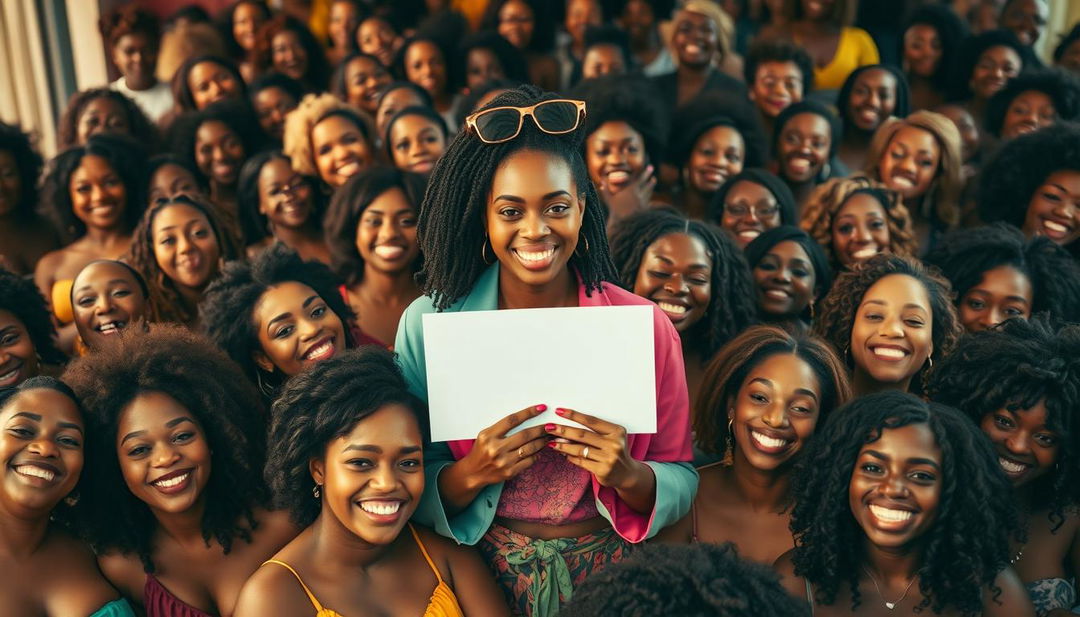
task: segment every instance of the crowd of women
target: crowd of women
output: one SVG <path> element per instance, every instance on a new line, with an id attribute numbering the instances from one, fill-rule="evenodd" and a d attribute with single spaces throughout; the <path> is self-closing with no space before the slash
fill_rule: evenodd
<path id="1" fill-rule="evenodd" d="M 215 20 L 194 4 L 162 21 L 132 3 L 104 15 L 99 27 L 117 81 L 74 94 L 58 124 L 58 154 L 46 163 L 26 130 L 0 122 L 0 568 L 0 615 L 117 617 L 456 615 L 602 616 L 957 615 L 1064 617 L 1077 606 L 1080 553 L 1080 123 L 1080 24 L 1062 36 L 1048 68 L 1032 50 L 1047 28 L 1043 0 L 863 3 L 852 0 L 636 0 L 316 1 L 274 10 L 260 0 L 238 0 Z M 527 424 L 545 405 L 515 409 L 468 441 L 429 440 L 424 317 L 427 313 L 627 305 L 651 306 L 657 433 L 627 434 L 616 409 L 554 409 L 567 423 Z M 507 340 L 505 362 L 552 341 Z M 554 365 L 540 380 L 566 376 Z"/>

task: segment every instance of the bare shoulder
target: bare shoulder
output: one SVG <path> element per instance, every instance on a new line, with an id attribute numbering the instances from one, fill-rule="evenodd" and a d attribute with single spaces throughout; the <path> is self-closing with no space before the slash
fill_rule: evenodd
<path id="1" fill-rule="evenodd" d="M 806 597 L 806 584 L 803 579 L 795 574 L 795 568 L 793 560 L 794 552 L 794 548 L 782 554 L 773 565 L 773 568 L 780 577 L 781 586 L 791 595 L 804 598 Z"/>
<path id="2" fill-rule="evenodd" d="M 109 582 L 130 597 L 135 597 L 141 601 L 143 588 L 145 584 L 146 575 L 141 562 L 137 555 L 131 554 L 123 554 L 119 552 L 109 552 L 98 555 L 97 562 L 101 571 Z"/>
<path id="3" fill-rule="evenodd" d="M 1035 611 L 1025 587 L 1016 572 L 1010 567 L 1006 567 L 995 578 L 992 588 L 984 590 L 983 615 L 987 617 L 1035 617 Z"/>
<path id="4" fill-rule="evenodd" d="M 233 617 L 272 616 L 276 615 L 289 616 L 312 612 L 312 605 L 298 579 L 287 567 L 274 563 L 265 563 L 253 573 L 241 589 L 233 613 Z"/>
<path id="5" fill-rule="evenodd" d="M 277 545 L 275 551 L 294 539 L 303 529 L 292 521 L 287 510 L 259 510 L 255 515 L 259 525 L 255 535 L 256 540 L 260 543 L 265 542 Z"/>
<path id="6" fill-rule="evenodd" d="M 50 535 L 40 559 L 43 561 L 40 571 L 49 575 L 41 577 L 41 588 L 50 614 L 63 615 L 86 615 L 94 612 L 106 604 L 119 598 L 120 594 L 104 578 L 90 549 L 84 543 L 65 533 L 54 531 Z"/>

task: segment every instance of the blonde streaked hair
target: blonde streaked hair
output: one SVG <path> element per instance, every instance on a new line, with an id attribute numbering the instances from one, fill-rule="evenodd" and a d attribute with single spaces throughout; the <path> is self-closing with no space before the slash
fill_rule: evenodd
<path id="1" fill-rule="evenodd" d="M 375 147 L 373 136 L 376 134 L 373 120 L 366 112 L 346 103 L 331 93 L 309 94 L 302 99 L 297 107 L 286 116 L 283 134 L 283 153 L 290 158 L 293 169 L 298 173 L 319 178 L 311 143 L 310 135 L 312 129 L 325 118 L 336 113 L 356 121 L 364 134 L 374 155 Z"/>
<path id="2" fill-rule="evenodd" d="M 679 5 L 672 22 L 671 35 L 672 39 L 676 30 L 675 25 L 681 13 L 691 13 L 703 15 L 711 20 L 716 24 L 718 33 L 718 47 L 716 57 L 713 58 L 713 65 L 718 67 L 732 54 L 732 42 L 735 32 L 734 21 L 716 3 L 710 0 L 686 0 Z"/>
<path id="3" fill-rule="evenodd" d="M 880 162 L 894 136 L 904 127 L 914 127 L 927 131 L 934 137 L 940 151 L 939 164 L 934 182 L 924 201 L 932 210 L 923 213 L 927 218 L 932 214 L 939 222 L 947 227 L 954 227 L 960 220 L 960 198 L 963 187 L 962 167 L 963 161 L 960 135 L 954 123 L 942 114 L 923 110 L 912 113 L 904 119 L 893 118 L 882 124 L 875 133 L 871 142 L 864 171 L 871 178 L 880 179 Z"/>

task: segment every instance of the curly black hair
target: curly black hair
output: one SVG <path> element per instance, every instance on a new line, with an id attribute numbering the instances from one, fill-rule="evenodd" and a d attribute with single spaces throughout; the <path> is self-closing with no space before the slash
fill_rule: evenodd
<path id="1" fill-rule="evenodd" d="M 67 361 L 67 357 L 57 346 L 55 328 L 46 301 L 32 280 L 20 276 L 0 267 L 0 309 L 10 312 L 25 326 L 36 352 L 43 362 L 56 365 L 62 365 Z"/>
<path id="2" fill-rule="evenodd" d="M 804 95 L 813 91 L 814 87 L 814 69 L 813 62 L 805 48 L 789 40 L 772 38 L 766 38 L 753 41 L 744 57 L 743 75 L 746 85 L 751 86 L 755 83 L 759 66 L 764 63 L 793 63 L 798 69 L 802 77 L 802 91 Z"/>
<path id="3" fill-rule="evenodd" d="M 257 116 L 248 100 L 221 100 L 199 111 L 185 113 L 176 118 L 169 130 L 169 140 L 172 145 L 171 149 L 173 153 L 186 159 L 191 167 L 196 169 L 202 182 L 209 183 L 209 178 L 199 170 L 196 160 L 197 133 L 200 127 L 207 122 L 219 121 L 233 131 L 242 144 L 245 159 L 260 150 L 265 142 L 265 137 L 257 121 Z"/>
<path id="4" fill-rule="evenodd" d="M 896 87 L 895 106 L 892 115 L 898 118 L 903 118 L 907 116 L 910 110 L 910 88 L 906 76 L 896 68 L 885 64 L 863 65 L 852 71 L 844 82 L 837 96 L 837 105 L 843 126 L 843 132 L 860 131 L 853 122 L 850 101 L 851 95 L 858 77 L 863 73 L 870 70 L 881 70 L 891 75 L 896 80 Z"/>
<path id="5" fill-rule="evenodd" d="M 111 134 L 98 134 L 90 137 L 85 145 L 72 148 L 56 156 L 50 163 L 50 169 L 43 183 L 43 195 L 42 206 L 46 208 L 58 231 L 65 235 L 68 243 L 86 234 L 86 225 L 74 214 L 70 189 L 71 177 L 79 167 L 85 156 L 96 156 L 105 160 L 115 171 L 124 186 L 126 194 L 123 217 L 123 228 L 127 233 L 134 229 L 145 208 L 147 177 L 145 167 L 147 156 L 140 144 L 127 136 Z"/>
<path id="6" fill-rule="evenodd" d="M 832 270 L 829 259 L 824 250 L 817 242 L 804 231 L 792 225 L 782 225 L 775 228 L 767 230 L 750 242 L 744 249 L 744 254 L 751 272 L 773 247 L 782 242 L 789 241 L 797 243 L 807 255 L 814 272 L 814 286 L 811 304 L 820 301 L 831 288 L 833 279 Z M 808 319 L 811 315 L 805 315 Z"/>
<path id="7" fill-rule="evenodd" d="M 971 99 L 973 95 L 969 85 L 975 68 L 982 54 L 987 50 L 994 47 L 1002 46 L 1011 48 L 1018 56 L 1025 65 L 1021 70 L 1025 70 L 1030 53 L 1011 30 L 999 29 L 984 32 L 966 39 L 963 43 L 952 66 L 952 73 L 949 81 L 952 85 L 949 101 L 965 101 Z"/>
<path id="8" fill-rule="evenodd" d="M 274 160 L 283 160 L 292 167 L 290 159 L 277 149 L 262 150 L 248 158 L 240 170 L 236 194 L 239 213 L 239 220 L 244 243 L 248 245 L 256 244 L 270 235 L 267 217 L 259 211 L 260 205 L 259 177 L 264 166 Z M 316 179 L 301 175 L 301 181 L 307 185 L 310 192 L 311 208 L 307 222 L 317 230 L 321 228 L 324 197 L 323 192 L 319 190 Z"/>
<path id="9" fill-rule="evenodd" d="M 524 83 L 529 81 L 528 63 L 522 51 L 513 46 L 510 42 L 496 32 L 492 31 L 480 31 L 465 37 L 459 45 L 456 60 L 457 69 L 464 72 L 469 54 L 473 49 L 486 49 L 492 52 L 498 60 L 503 72 L 505 79 L 518 83 Z"/>
<path id="10" fill-rule="evenodd" d="M 780 211 L 781 225 L 797 225 L 799 221 L 795 197 L 786 183 L 774 174 L 763 168 L 746 167 L 740 173 L 728 178 L 712 198 L 706 220 L 719 225 L 723 218 L 727 194 L 740 182 L 745 181 L 760 185 L 768 190 L 776 200 Z"/>
<path id="11" fill-rule="evenodd" d="M 248 99 L 246 83 L 235 64 L 231 61 L 223 57 L 211 55 L 200 55 L 185 60 L 175 72 L 171 84 L 171 88 L 177 110 L 181 112 L 188 112 L 197 111 L 197 109 L 189 80 L 189 74 L 195 66 L 204 62 L 211 62 L 222 67 L 229 72 L 238 85 L 240 95 L 238 98 L 244 100 Z M 252 4 L 255 0 L 241 0 Z"/>
<path id="12" fill-rule="evenodd" d="M 1059 121 L 1076 121 L 1080 112 L 1080 80 L 1070 72 L 1063 69 L 1046 68 L 1044 69 L 1033 69 L 1012 79 L 988 101 L 985 116 L 985 128 L 993 135 L 1000 138 L 1008 108 L 1017 97 L 1026 92 L 1033 91 L 1041 92 L 1049 97 L 1053 103 Z"/>
<path id="13" fill-rule="evenodd" d="M 245 4 L 253 6 L 259 10 L 264 20 L 268 20 L 272 17 L 272 13 L 265 0 L 237 0 L 216 15 L 215 24 L 221 35 L 230 56 L 238 60 L 243 60 L 247 52 L 237 42 L 233 33 L 233 20 L 236 9 L 240 6 Z"/>
<path id="14" fill-rule="evenodd" d="M 884 252 L 857 264 L 851 269 L 840 274 L 836 279 L 832 288 L 821 303 L 813 327 L 815 333 L 831 343 L 835 349 L 844 356 L 849 367 L 853 368 L 851 357 L 845 350 L 849 349 L 855 316 L 867 290 L 882 278 L 895 274 L 905 275 L 917 279 L 926 290 L 930 301 L 932 328 L 931 337 L 934 353 L 940 358 L 948 356 L 960 337 L 962 329 L 953 300 L 953 294 L 950 283 L 934 268 L 928 268 L 914 258 Z"/>
<path id="15" fill-rule="evenodd" d="M 919 7 L 911 13 L 901 30 L 901 35 L 898 39 L 898 58 L 903 58 L 903 34 L 916 25 L 927 25 L 935 30 L 941 45 L 941 55 L 935 71 L 930 80 L 939 91 L 946 91 L 950 85 L 950 73 L 954 58 L 959 51 L 960 46 L 967 36 L 967 27 L 949 6 L 927 4 Z"/>
<path id="16" fill-rule="evenodd" d="M 357 51 L 350 53 L 341 60 L 332 74 L 330 92 L 343 101 L 348 101 L 348 86 L 346 83 L 346 74 L 348 66 L 353 60 L 361 59 L 365 59 L 374 63 L 378 70 L 389 76 L 391 71 L 382 65 L 380 60 L 376 56 Z M 301 100 L 302 97 L 298 97 L 297 101 Z M 299 82 L 293 81 L 299 85 Z"/>
<path id="17" fill-rule="evenodd" d="M 980 217 L 988 223 L 1003 221 L 1018 227 L 1023 226 L 1029 204 L 1036 191 L 1050 175 L 1058 171 L 1071 171 L 1080 172 L 1080 123 L 1060 122 L 1053 125 L 1016 138 L 1005 143 L 982 169 L 979 182 L 977 203 Z"/>
<path id="18" fill-rule="evenodd" d="M 686 165 L 697 141 L 704 133 L 716 126 L 731 126 L 742 136 L 745 143 L 744 167 L 761 167 L 766 163 L 767 157 L 766 137 L 755 110 L 744 95 L 716 92 L 707 92 L 698 95 L 675 111 L 671 124 L 667 161 L 680 168 Z"/>
<path id="19" fill-rule="evenodd" d="M 570 93 L 571 98 L 584 100 L 588 108 L 584 123 L 582 152 L 584 152 L 584 141 L 607 122 L 624 122 L 641 135 L 649 163 L 657 165 L 664 160 L 669 120 L 661 102 L 650 88 L 649 83 L 644 77 L 627 75 L 608 75 L 580 83 Z"/>
<path id="20" fill-rule="evenodd" d="M 606 45 L 612 46 L 618 50 L 621 55 L 627 73 L 635 72 L 637 65 L 637 60 L 630 48 L 629 37 L 624 29 L 612 25 L 590 26 L 586 27 L 584 39 L 585 56 L 589 50 L 595 46 Z M 581 67 L 576 66 L 573 74 L 577 79 L 581 78 Z"/>
<path id="21" fill-rule="evenodd" d="M 57 124 L 58 140 L 58 149 L 65 150 L 78 145 L 78 123 L 88 105 L 95 100 L 103 98 L 108 99 L 119 105 L 122 109 L 132 137 L 147 151 L 153 153 L 160 144 L 160 136 L 155 124 L 135 102 L 120 92 L 106 88 L 94 88 L 74 93 L 69 100 L 66 108 Z"/>
<path id="22" fill-rule="evenodd" d="M 655 208 L 628 217 L 617 224 L 611 232 L 611 256 L 618 273 L 620 285 L 632 293 L 642 260 L 649 246 L 665 235 L 676 233 L 691 235 L 702 241 L 712 261 L 710 276 L 711 296 L 707 312 L 685 337 L 685 345 L 693 345 L 700 352 L 704 362 L 708 362 L 717 350 L 746 327 L 755 321 L 757 312 L 753 279 L 743 254 L 726 233 L 711 224 L 690 220 L 676 211 L 668 208 Z"/>
<path id="23" fill-rule="evenodd" d="M 567 617 L 651 617 L 657 615 L 677 615 L 681 617 L 792 617 L 809 615 L 806 604 L 784 592 L 777 574 L 766 566 L 739 558 L 736 547 L 731 542 L 720 545 L 699 543 L 688 545 L 658 544 L 645 546 L 620 563 L 613 564 L 587 579 L 575 589 L 572 599 L 559 612 Z"/>
<path id="24" fill-rule="evenodd" d="M 204 338 L 176 325 L 155 324 L 147 331 L 132 328 L 107 347 L 72 362 L 62 379 L 72 387 L 87 410 L 88 435 L 86 464 L 83 471 L 86 489 L 80 501 L 86 513 L 78 522 L 82 535 L 99 551 L 115 550 L 140 557 L 146 572 L 153 573 L 153 539 L 156 522 L 151 510 L 127 489 L 120 468 L 116 443 L 118 426 L 126 408 L 140 395 L 149 391 L 165 393 L 191 412 L 205 433 L 211 454 L 212 472 L 207 486 L 202 526 L 203 539 L 208 543 L 215 539 L 227 553 L 238 538 L 248 542 L 256 525 L 254 510 L 268 504 L 269 495 L 260 475 L 265 454 L 265 415 L 257 393 L 232 362 Z"/>
<path id="25" fill-rule="evenodd" d="M 316 92 L 324 91 L 329 85 L 331 70 L 323 48 L 316 39 L 306 23 L 290 15 L 279 13 L 259 26 L 255 36 L 255 47 L 247 56 L 259 75 L 273 70 L 273 38 L 283 32 L 291 32 L 296 36 L 297 42 L 305 53 L 307 66 L 300 80 L 309 91 Z"/>
<path id="26" fill-rule="evenodd" d="M 590 247 L 569 257 L 569 265 L 579 273 L 587 293 L 600 288 L 602 282 L 614 282 L 618 278 L 609 258 L 604 209 L 590 180 L 581 152 L 582 130 L 560 136 L 541 132 L 532 121 L 524 121 L 519 136 L 500 144 L 485 144 L 471 130 L 459 132 L 433 169 L 421 208 L 418 225 L 418 239 L 425 263 L 416 276 L 426 295 L 434 297 L 436 309 L 445 309 L 467 294 L 487 266 L 480 251 L 484 241 L 483 219 L 493 178 L 500 163 L 518 151 L 527 150 L 542 152 L 561 158 L 570 168 L 576 188 L 584 197 L 585 205 L 580 235 L 581 243 Z M 489 106 L 529 106 L 544 100 L 558 99 L 559 95 L 544 92 L 533 86 L 523 86 L 497 96 Z"/>
<path id="27" fill-rule="evenodd" d="M 1028 240 L 1016 227 L 1000 222 L 988 226 L 954 231 L 945 236 L 923 260 L 927 264 L 938 267 L 951 282 L 958 303 L 970 289 L 980 283 L 985 273 L 1001 266 L 1009 266 L 1024 274 L 1031 282 L 1033 293 L 1032 314 L 1047 312 L 1054 318 L 1069 323 L 1080 323 L 1080 267 L 1068 252 L 1045 237 L 1037 236 Z"/>
<path id="28" fill-rule="evenodd" d="M 791 516 L 791 529 L 796 540 L 793 558 L 796 575 L 805 577 L 814 587 L 817 604 L 832 605 L 842 584 L 850 585 L 853 610 L 861 604 L 859 582 L 866 538 L 852 514 L 848 496 L 852 472 L 862 447 L 879 439 L 884 431 L 911 425 L 927 424 L 941 452 L 941 494 L 934 521 L 923 537 L 918 570 L 922 599 L 916 610 L 930 609 L 937 615 L 950 607 L 966 617 L 982 615 L 984 589 L 989 586 L 996 596 L 1001 591 L 993 585 L 998 573 L 1009 564 L 1009 541 L 1019 528 L 1013 500 L 1000 498 L 1011 490 L 990 444 L 978 427 L 955 409 L 936 403 L 927 403 L 913 395 L 897 391 L 886 391 L 858 397 L 831 415 L 801 457 L 791 482 L 795 504 Z"/>
<path id="29" fill-rule="evenodd" d="M 309 461 L 325 457 L 328 442 L 350 432 L 354 426 L 386 405 L 400 404 L 413 410 L 423 433 L 422 418 L 426 418 L 426 406 L 410 393 L 392 354 L 379 346 L 367 345 L 317 364 L 287 381 L 272 408 L 269 438 L 271 444 L 264 476 L 273 492 L 275 506 L 289 511 L 293 521 L 301 526 L 310 525 L 320 513 L 320 502 L 311 498 L 312 478 L 309 469 Z"/>
<path id="30" fill-rule="evenodd" d="M 271 71 L 264 74 L 253 81 L 248 87 L 248 96 L 250 101 L 254 104 L 254 100 L 261 91 L 271 88 L 278 88 L 287 93 L 298 103 L 303 97 L 306 92 L 303 84 L 297 80 L 281 73 Z M 343 89 L 340 98 L 345 99 Z M 345 62 L 341 64 L 344 66 Z"/>
<path id="31" fill-rule="evenodd" d="M 1075 412 L 1080 406 L 1080 325 L 1065 325 L 1042 314 L 1029 320 L 1009 319 L 995 328 L 962 337 L 954 352 L 931 371 L 927 391 L 932 400 L 955 407 L 979 424 L 987 414 L 1004 408 L 1027 409 L 1044 400 L 1047 413 L 1047 427 L 1060 436 L 1058 462 L 1053 471 L 1034 482 L 1034 500 L 1040 506 L 1049 508 L 1051 524 L 1059 527 L 1064 521 L 1065 510 L 1080 504 L 1080 423 Z"/>
<path id="32" fill-rule="evenodd" d="M 276 368 L 271 375 L 259 369 L 254 360 L 254 352 L 260 349 L 258 326 L 254 319 L 254 309 L 267 289 L 284 282 L 297 281 L 313 289 L 337 316 L 345 327 L 346 347 L 355 347 L 350 326 L 356 315 L 338 291 L 339 280 L 324 264 L 314 261 L 304 262 L 296 252 L 283 245 L 275 244 L 263 251 L 250 262 L 235 261 L 226 264 L 221 273 L 207 288 L 199 307 L 202 328 L 206 335 L 236 363 L 251 383 L 260 383 L 274 391 L 286 378 Z"/>
<path id="33" fill-rule="evenodd" d="M 554 17 L 553 5 L 539 0 L 524 0 L 533 13 L 534 25 L 532 37 L 525 51 L 540 54 L 547 54 L 552 52 L 555 46 L 557 29 Z M 492 0 L 487 3 L 487 7 L 482 17 L 480 30 L 497 32 L 499 23 L 499 14 L 502 8 L 510 0 Z"/>
<path id="34" fill-rule="evenodd" d="M 38 179 L 43 166 L 43 158 L 35 149 L 32 144 L 30 135 L 23 132 L 19 126 L 0 122 L 0 151 L 7 151 L 14 160 L 19 178 L 20 198 L 13 211 L 16 217 L 24 221 L 28 221 L 35 218 L 35 208 L 38 202 Z"/>
<path id="35" fill-rule="evenodd" d="M 390 189 L 400 188 L 418 213 L 427 183 L 422 175 L 390 168 L 376 167 L 354 175 L 335 191 L 324 219 L 325 240 L 330 252 L 332 270 L 351 287 L 361 282 L 364 272 L 364 262 L 356 247 L 356 235 L 360 219 L 368 206 L 378 197 Z M 421 262 L 418 258 L 414 268 L 419 269 Z"/>

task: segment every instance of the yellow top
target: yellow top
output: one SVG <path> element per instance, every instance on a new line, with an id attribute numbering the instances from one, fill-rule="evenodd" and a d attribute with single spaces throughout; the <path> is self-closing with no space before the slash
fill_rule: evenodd
<path id="1" fill-rule="evenodd" d="M 54 281 L 51 290 L 51 297 L 53 313 L 61 324 L 67 324 L 73 322 L 74 316 L 71 295 L 74 279 L 61 279 Z"/>
<path id="2" fill-rule="evenodd" d="M 816 90 L 839 90 L 850 73 L 862 66 L 876 64 L 880 62 L 878 50 L 873 40 L 865 30 L 853 27 L 843 27 L 836 52 L 829 64 L 823 67 L 814 66 L 814 86 Z M 796 36 L 796 43 L 802 43 Z"/>
<path id="3" fill-rule="evenodd" d="M 414 528 L 409 523 L 409 528 L 425 559 L 437 578 L 437 584 L 431 596 L 423 617 L 465 617 L 450 586 L 443 580 L 439 571 L 433 562 Z M 331 609 L 323 607 L 303 581 L 298 573 L 288 564 L 279 560 L 271 559 L 262 564 L 272 563 L 279 565 L 290 571 L 297 579 L 316 611 L 315 617 L 345 617 Z"/>

